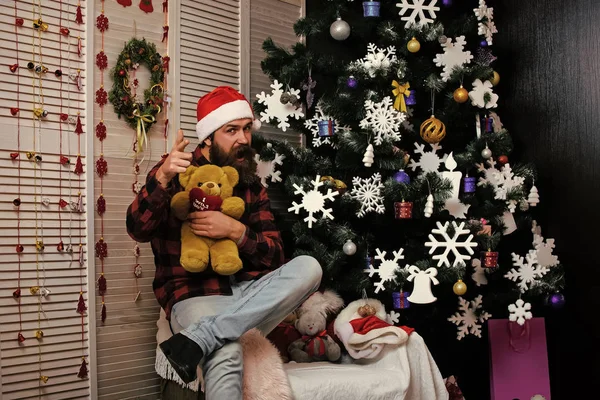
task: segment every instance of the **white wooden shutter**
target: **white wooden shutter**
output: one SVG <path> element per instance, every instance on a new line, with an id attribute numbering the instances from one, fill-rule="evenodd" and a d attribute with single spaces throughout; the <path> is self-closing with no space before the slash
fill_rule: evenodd
<path id="1" fill-rule="evenodd" d="M 76 213 L 58 206 L 59 199 L 75 200 L 79 191 L 86 193 L 86 174 L 73 175 L 78 149 L 74 125 L 60 121 L 60 112 L 76 117 L 79 111 L 84 133 L 79 136 L 81 143 L 80 150 L 85 172 L 88 168 L 86 149 L 89 126 L 85 106 L 86 86 L 80 92 L 69 78 L 69 73 L 79 70 L 84 79 L 87 73 L 85 62 L 87 50 L 85 24 L 75 24 L 76 0 L 44 1 L 30 0 L 0 2 L 0 45 L 2 77 L 0 81 L 0 184 L 3 188 L 0 200 L 0 398 L 4 400 L 17 399 L 82 399 L 90 396 L 90 380 L 77 378 L 83 355 L 88 361 L 88 317 L 84 317 L 82 342 L 82 317 L 75 311 L 81 289 L 88 307 L 87 261 L 80 267 L 76 252 L 72 255 L 56 250 L 61 237 L 66 246 L 70 241 L 76 251 L 83 243 L 86 260 L 89 249 L 86 238 L 86 213 Z M 33 106 L 37 103 L 40 83 L 43 89 L 43 107 L 50 114 L 38 124 L 33 118 Z M 49 29 L 41 34 L 41 42 L 32 26 L 32 20 L 37 18 L 38 10 Z M 27 63 L 33 60 L 39 65 L 40 59 L 49 71 L 41 76 L 27 69 Z M 46 299 L 32 294 L 29 289 L 34 286 L 44 287 L 52 291 Z M 38 166 L 27 159 L 26 152 L 36 151 L 44 159 Z M 19 321 L 18 303 L 12 296 L 18 285 L 21 291 L 21 328 Z M 45 250 L 36 257 L 35 238 L 44 242 Z M 62 166 L 59 162 L 60 153 L 72 160 L 70 166 Z M 82 38 L 84 54 L 80 57 L 77 53 L 77 36 Z M 19 257 L 15 250 L 19 234 L 24 251 Z M 68 38 L 59 34 L 60 25 L 71 30 Z M 24 25 L 15 29 L 15 6 L 17 17 L 24 20 Z M 12 202 L 17 196 L 22 200 L 18 213 Z M 20 68 L 12 74 L 7 66 L 18 62 Z M 43 339 L 38 341 L 34 335 L 37 329 L 43 330 Z M 19 329 L 26 339 L 21 345 L 17 340 Z M 54 71 L 60 68 L 64 74 L 60 79 L 55 76 Z M 40 202 L 43 196 L 51 202 L 47 207 Z M 81 1 L 83 15 L 87 15 L 86 2 Z M 19 151 L 19 158 L 13 161 L 9 155 Z M 40 381 L 40 374 L 50 378 L 45 384 Z M 16 107 L 21 110 L 13 117 L 10 109 Z M 84 198 L 86 210 L 90 208 L 89 202 Z"/>
<path id="2" fill-rule="evenodd" d="M 240 90 L 240 29 L 241 9 L 239 0 L 181 0 L 180 11 L 179 67 L 180 125 L 186 135 L 192 138 L 196 138 L 195 129 L 197 120 L 196 111 L 197 102 L 200 97 L 218 86 L 227 85 Z"/>
<path id="3" fill-rule="evenodd" d="M 261 62 L 267 54 L 262 50 L 262 44 L 266 38 L 271 37 L 277 45 L 289 48 L 300 40 L 295 34 L 293 28 L 294 23 L 303 16 L 305 11 L 304 0 L 250 0 L 250 89 L 252 101 L 256 99 L 255 95 L 264 91 L 268 93 L 272 90 L 270 87 L 271 81 L 262 71 Z M 284 131 L 263 122 L 261 132 L 265 137 L 280 140 L 287 140 L 292 144 L 301 145 L 303 136 L 299 133 L 291 130 Z"/>

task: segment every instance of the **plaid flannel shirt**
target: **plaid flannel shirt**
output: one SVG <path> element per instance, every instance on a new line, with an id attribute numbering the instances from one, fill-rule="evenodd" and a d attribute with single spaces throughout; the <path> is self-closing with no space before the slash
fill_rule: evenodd
<path id="1" fill-rule="evenodd" d="M 155 296 L 169 318 L 173 304 L 191 297 L 211 295 L 232 295 L 229 277 L 215 274 L 210 267 L 202 273 L 190 273 L 180 265 L 180 244 L 181 222 L 170 211 L 170 201 L 173 195 L 184 190 L 175 177 L 166 188 L 162 187 L 155 177 L 157 171 L 164 161 L 164 158 L 148 174 L 146 183 L 128 208 L 126 224 L 129 235 L 138 242 L 151 242 L 156 268 L 153 286 Z M 248 228 L 237 244 L 244 268 L 234 276 L 239 281 L 256 279 L 281 266 L 284 260 L 281 235 L 275 224 L 266 189 L 257 182 L 249 186 L 243 187 L 239 185 L 234 188 L 234 196 L 240 197 L 245 201 L 246 209 L 240 220 Z M 199 145 L 194 151 L 192 165 L 200 166 L 210 162 L 202 155 Z"/>

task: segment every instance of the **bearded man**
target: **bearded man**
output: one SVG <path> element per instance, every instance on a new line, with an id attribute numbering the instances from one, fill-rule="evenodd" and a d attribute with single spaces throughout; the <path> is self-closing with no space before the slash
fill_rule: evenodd
<path id="1" fill-rule="evenodd" d="M 224 86 L 216 88 L 198 100 L 196 130 L 200 143 L 191 154 L 184 151 L 189 142 L 179 129 L 172 151 L 148 173 L 145 185 L 127 209 L 127 229 L 130 236 L 138 242 L 151 242 L 156 268 L 153 289 L 158 302 L 165 311 L 174 335 L 159 346 L 182 380 L 187 383 L 196 379 L 197 366 L 201 364 L 205 383 L 205 395 L 208 400 L 242 400 L 243 355 L 239 339 L 248 329 L 257 328 L 266 335 L 319 287 L 323 271 L 316 259 L 308 256 L 299 256 L 285 263 L 281 236 L 275 224 L 267 193 L 256 174 L 255 152 L 251 147 L 252 131 L 260 128 L 260 122 L 255 119 L 250 102 L 234 88 Z M 188 272 L 180 264 L 180 240 L 181 222 L 170 212 L 170 201 L 173 195 L 183 190 L 177 178 L 191 165 L 198 166 L 210 163 L 237 168 L 240 178 L 233 195 L 243 199 L 246 207 L 242 217 L 238 221 L 218 211 L 190 212 L 188 219 L 195 234 L 216 239 L 229 238 L 236 241 L 243 264 L 242 270 L 231 276 L 218 275 L 209 268 L 199 273 Z"/>

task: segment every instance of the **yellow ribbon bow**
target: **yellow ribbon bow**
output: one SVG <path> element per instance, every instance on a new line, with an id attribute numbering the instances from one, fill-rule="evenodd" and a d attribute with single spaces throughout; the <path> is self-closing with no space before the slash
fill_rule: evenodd
<path id="1" fill-rule="evenodd" d="M 409 97 L 411 93 L 409 89 L 411 84 L 407 83 L 400 85 L 395 79 L 392 83 L 393 91 L 393 95 L 396 96 L 395 101 L 393 107 L 397 110 L 403 112 L 407 112 L 405 97 Z"/>
<path id="2" fill-rule="evenodd" d="M 138 106 L 133 112 L 133 117 L 137 119 L 137 144 L 136 149 L 138 153 L 141 152 L 144 145 L 148 140 L 146 131 L 145 127 L 145 123 L 152 123 L 156 122 L 155 117 L 149 114 L 141 114 Z M 160 106 L 156 106 L 158 107 L 158 113 L 160 113 Z"/>

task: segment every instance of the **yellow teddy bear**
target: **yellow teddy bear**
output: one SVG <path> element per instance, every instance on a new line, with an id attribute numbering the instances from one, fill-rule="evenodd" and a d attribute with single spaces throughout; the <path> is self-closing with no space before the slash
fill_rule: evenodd
<path id="1" fill-rule="evenodd" d="M 171 210 L 177 218 L 183 221 L 181 229 L 181 253 L 180 262 L 183 268 L 191 272 L 201 272 L 205 270 L 210 262 L 213 270 L 222 275 L 230 275 L 239 271 L 242 267 L 242 262 L 239 256 L 237 244 L 229 238 L 215 239 L 199 236 L 192 232 L 189 221 L 187 221 L 188 213 L 197 211 L 219 210 L 232 218 L 239 219 L 245 211 L 245 203 L 241 198 L 233 196 L 233 189 L 239 180 L 238 172 L 231 166 L 220 167 L 210 164 L 197 167 L 193 166 L 188 167 L 185 173 L 179 175 L 179 182 L 185 190 L 176 194 L 171 201 Z"/>

